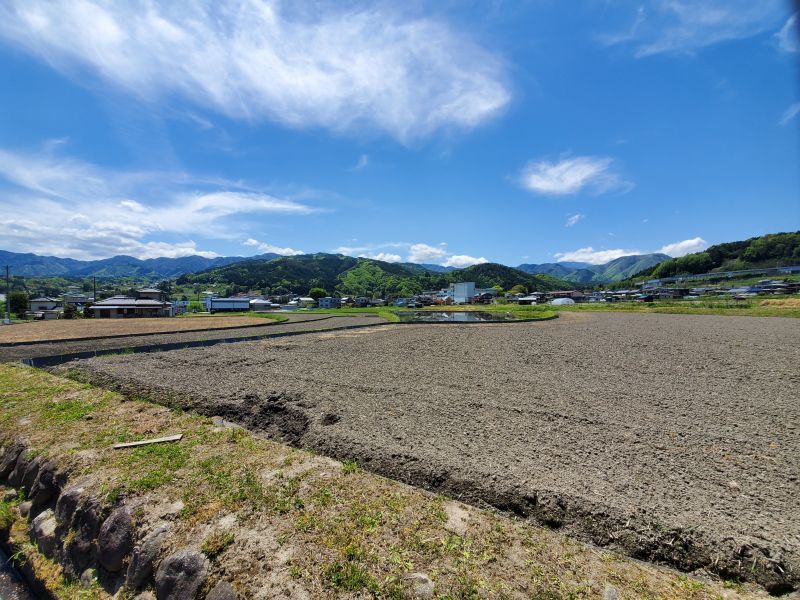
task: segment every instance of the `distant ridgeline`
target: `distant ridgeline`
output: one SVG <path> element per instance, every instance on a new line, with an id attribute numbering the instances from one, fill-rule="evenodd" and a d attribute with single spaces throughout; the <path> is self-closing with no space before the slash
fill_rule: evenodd
<path id="1" fill-rule="evenodd" d="M 196 284 L 222 284 L 247 289 L 267 290 L 271 293 L 297 292 L 320 286 L 329 292 L 336 291 L 346 295 L 365 295 L 378 294 L 393 297 L 413 296 L 425 290 L 438 289 L 458 281 L 475 281 L 478 287 L 499 286 L 505 290 L 521 284 L 529 291 L 546 291 L 572 287 L 571 283 L 546 275 L 535 275 L 495 263 L 487 263 L 445 272 L 435 271 L 424 266 L 393 263 L 364 258 L 320 253 L 316 254 L 285 257 L 269 260 L 248 260 L 196 273 L 182 275 L 177 281 L 177 285 Z"/>
<path id="2" fill-rule="evenodd" d="M 176 277 L 184 273 L 198 271 L 229 264 L 246 259 L 243 257 L 225 257 L 207 258 L 200 256 L 191 256 L 175 258 L 162 257 L 142 260 L 130 256 L 120 255 L 105 259 L 85 261 L 51 256 L 43 256 L 31 253 L 17 253 L 0 250 L 0 266 L 10 265 L 12 274 L 27 277 L 57 277 L 74 278 L 93 277 L 113 279 L 126 278 L 153 279 L 162 279 Z M 267 259 L 279 257 L 278 254 L 268 253 L 255 258 Z"/>
<path id="3" fill-rule="evenodd" d="M 645 269 L 633 276 L 637 279 L 654 279 L 691 274 L 698 274 L 717 271 L 730 271 L 779 266 L 792 266 L 800 264 L 800 232 L 770 234 L 741 241 L 718 244 L 710 247 L 705 251 L 667 260 L 649 269 Z"/>
<path id="4" fill-rule="evenodd" d="M 616 282 L 624 280 L 640 272 L 671 259 L 668 255 L 657 253 L 624 256 L 601 265 L 596 265 L 580 262 L 569 262 L 519 265 L 517 268 L 525 272 L 533 274 L 548 274 L 574 284 L 591 285 L 596 285 Z"/>

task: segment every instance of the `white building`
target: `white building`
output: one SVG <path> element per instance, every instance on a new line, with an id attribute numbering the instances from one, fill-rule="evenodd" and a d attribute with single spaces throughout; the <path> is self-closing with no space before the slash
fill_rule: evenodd
<path id="1" fill-rule="evenodd" d="M 319 308 L 324 308 L 328 309 L 333 308 L 341 308 L 341 299 L 333 297 L 325 297 L 319 299 L 318 304 Z"/>
<path id="2" fill-rule="evenodd" d="M 205 299 L 205 305 L 206 311 L 210 313 L 219 312 L 248 312 L 250 309 L 250 299 L 246 297 L 242 298 L 217 298 L 213 297 Z"/>
<path id="3" fill-rule="evenodd" d="M 475 295 L 475 282 L 463 282 L 452 284 L 452 295 L 454 304 L 464 304 L 471 303 L 473 298 Z"/>

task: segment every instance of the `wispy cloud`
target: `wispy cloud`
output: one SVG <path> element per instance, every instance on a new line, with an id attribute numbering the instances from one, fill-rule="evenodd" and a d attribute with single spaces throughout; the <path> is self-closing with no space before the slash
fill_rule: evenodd
<path id="1" fill-rule="evenodd" d="M 595 194 L 600 194 L 612 191 L 629 191 L 634 185 L 622 179 L 613 167 L 613 159 L 608 157 L 583 156 L 567 157 L 555 161 L 544 159 L 530 162 L 523 168 L 518 177 L 520 185 L 526 189 L 535 193 L 545 195 L 570 195 L 585 191 Z"/>
<path id="2" fill-rule="evenodd" d="M 637 57 L 659 54 L 691 54 L 705 47 L 726 41 L 749 38 L 774 28 L 785 14 L 785 3 L 781 0 L 707 0 L 700 2 L 689 0 L 661 0 L 638 7 L 629 29 L 618 33 L 603 36 L 599 39 L 607 45 L 619 44 L 630 45 Z"/>
<path id="3" fill-rule="evenodd" d="M 355 171 L 359 171 L 365 168 L 369 165 L 369 156 L 366 154 L 361 154 L 355 166 L 350 170 Z"/>
<path id="4" fill-rule="evenodd" d="M 143 100 L 182 98 L 199 107 L 247 121 L 271 120 L 291 127 L 321 127 L 343 133 L 366 127 L 383 131 L 404 142 L 424 137 L 441 128 L 470 129 L 497 115 L 510 102 L 503 61 L 443 20 L 411 16 L 390 4 L 368 5 L 327 3 L 318 4 L 257 0 L 235 0 L 231 2 L 104 2 L 100 0 L 10 0 L 0 6 L 0 37 L 58 69 L 83 81 L 88 73 Z"/>
<path id="5" fill-rule="evenodd" d="M 585 218 L 585 214 L 577 213 L 572 215 L 569 215 L 564 227 L 571 227 L 575 225 L 580 221 Z"/>
<path id="6" fill-rule="evenodd" d="M 553 254 L 558 262 L 583 262 L 595 265 L 603 264 L 624 256 L 646 254 L 640 250 L 616 248 L 612 249 L 603 249 L 595 250 L 591 245 L 572 251 Z M 705 250 L 709 245 L 702 237 L 693 238 L 664 245 L 654 252 L 666 254 L 673 257 L 683 256 L 687 254 Z"/>
<path id="7" fill-rule="evenodd" d="M 128 254 L 143 258 L 159 256 L 209 255 L 214 254 L 198 248 L 187 236 L 231 238 L 229 227 L 236 217 L 258 214 L 306 215 L 319 211 L 314 207 L 292 199 L 278 197 L 237 183 L 173 172 L 119 171 L 56 155 L 48 149 L 41 153 L 27 154 L 0 149 L 0 207 L 8 217 L 0 222 L 0 236 L 5 246 L 18 250 L 71 256 L 75 258 L 96 258 L 119 254 Z M 177 242 L 165 241 L 177 237 Z"/>
<path id="8" fill-rule="evenodd" d="M 787 125 L 795 119 L 800 113 L 800 102 L 791 105 L 785 110 L 780 120 L 780 125 Z"/>
<path id="9" fill-rule="evenodd" d="M 798 13 L 793 13 L 787 20 L 783 26 L 774 36 L 775 43 L 778 49 L 784 52 L 791 53 L 795 53 L 800 52 L 800 41 L 798 41 Z"/>
<path id="10" fill-rule="evenodd" d="M 674 257 L 678 257 L 697 252 L 701 252 L 710 246 L 701 236 L 665 245 L 658 250 L 658 252 Z"/>
<path id="11" fill-rule="evenodd" d="M 256 248 L 260 253 L 273 253 L 287 256 L 291 256 L 304 254 L 303 250 L 298 250 L 287 247 L 280 247 L 266 242 L 262 242 L 253 238 L 249 238 L 243 242 L 243 245 Z"/>

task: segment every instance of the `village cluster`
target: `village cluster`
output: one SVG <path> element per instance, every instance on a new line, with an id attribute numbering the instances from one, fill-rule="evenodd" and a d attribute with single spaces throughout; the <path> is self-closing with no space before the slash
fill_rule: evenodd
<path id="1" fill-rule="evenodd" d="M 219 297 L 211 291 L 202 292 L 202 300 L 198 303 L 206 313 L 237 312 L 290 311 L 300 309 L 334 309 L 348 307 L 364 308 L 390 305 L 407 308 L 474 304 L 509 303 L 525 305 L 550 303 L 556 305 L 562 304 L 633 301 L 638 302 L 651 302 L 655 300 L 698 300 L 704 297 L 721 296 L 739 300 L 759 295 L 791 294 L 800 293 L 800 281 L 764 279 L 751 286 L 670 287 L 642 284 L 635 289 L 569 290 L 523 293 L 502 292 L 499 288 L 478 288 L 475 282 L 455 283 L 444 289 L 425 291 L 416 296 L 396 298 L 331 296 L 316 298 L 292 294 L 280 295 L 239 294 L 232 297 Z M 30 300 L 25 319 L 48 320 L 69 317 L 76 313 L 86 317 L 105 318 L 168 317 L 181 315 L 190 311 L 191 300 L 171 300 L 168 293 L 156 288 L 144 288 L 136 291 L 136 296 L 117 295 L 97 301 L 92 297 L 74 290 L 67 290 L 61 298 L 37 297 Z M 0 304 L 6 299 L 0 293 Z"/>

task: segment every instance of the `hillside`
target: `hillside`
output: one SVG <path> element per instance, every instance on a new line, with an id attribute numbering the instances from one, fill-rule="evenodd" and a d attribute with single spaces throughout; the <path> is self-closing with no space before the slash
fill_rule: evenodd
<path id="1" fill-rule="evenodd" d="M 547 274 L 560 279 L 574 283 L 585 284 L 599 284 L 610 283 L 624 280 L 635 274 L 652 267 L 664 261 L 670 260 L 670 256 L 660 253 L 652 253 L 652 254 L 624 256 L 601 265 L 594 265 L 587 263 L 573 262 L 534 264 L 519 264 L 518 269 L 530 274 Z"/>
<path id="2" fill-rule="evenodd" d="M 206 284 L 220 284 L 239 290 L 257 289 L 272 293 L 306 293 L 311 287 L 322 287 L 328 291 L 351 295 L 385 295 L 391 297 L 414 295 L 424 290 L 442 288 L 455 281 L 475 281 L 480 288 L 499 285 L 506 290 L 520 283 L 530 290 L 549 290 L 570 286 L 567 282 L 544 275 L 532 275 L 503 265 L 488 263 L 442 273 L 433 272 L 418 265 L 409 266 L 370 259 L 320 253 L 319 254 L 284 257 L 268 260 L 249 260 L 197 273 L 183 275 L 177 281 L 177 285 Z"/>
<path id="3" fill-rule="evenodd" d="M 800 232 L 770 234 L 745 240 L 714 245 L 703 252 L 695 253 L 668 260 L 636 274 L 636 278 L 660 278 L 688 274 L 697 274 L 718 271 L 728 271 L 777 266 L 787 266 L 800 264 Z"/>
<path id="4" fill-rule="evenodd" d="M 243 257 L 227 257 L 207 258 L 199 256 L 191 256 L 175 258 L 167 258 L 163 257 L 143 260 L 124 255 L 120 255 L 105 259 L 87 261 L 49 256 L 42 256 L 31 253 L 17 253 L 0 250 L 0 265 L 10 265 L 13 274 L 28 277 L 85 277 L 116 278 L 163 279 L 176 277 L 183 274 L 227 265 L 247 259 Z M 271 259 L 280 255 L 274 254 L 265 254 L 256 258 Z"/>

